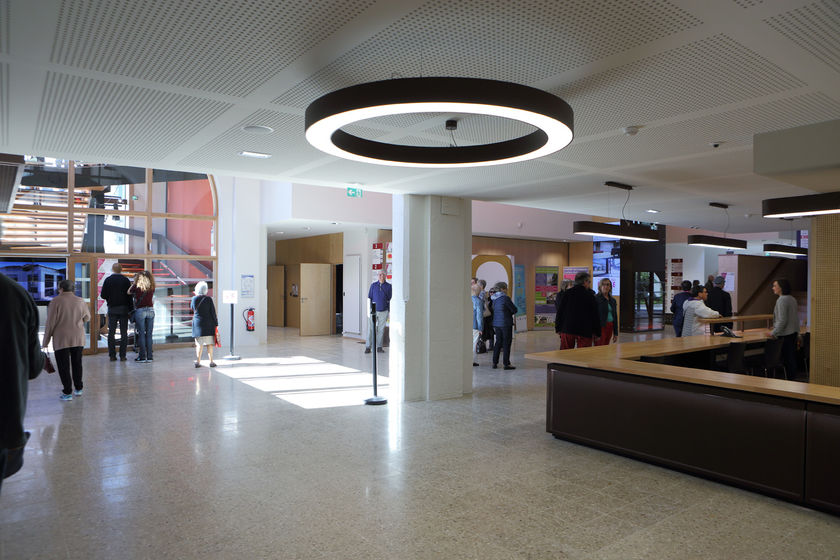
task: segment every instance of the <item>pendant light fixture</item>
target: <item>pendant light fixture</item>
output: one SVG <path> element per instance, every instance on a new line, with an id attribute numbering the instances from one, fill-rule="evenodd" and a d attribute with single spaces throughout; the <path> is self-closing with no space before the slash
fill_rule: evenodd
<path id="1" fill-rule="evenodd" d="M 647 226 L 629 223 L 624 215 L 624 211 L 629 200 L 633 187 L 629 185 L 613 181 L 606 181 L 605 186 L 617 188 L 627 191 L 627 197 L 622 208 L 622 222 L 618 225 L 589 221 L 575 221 L 573 224 L 573 233 L 583 235 L 587 235 L 620 239 L 649 242 L 659 241 L 659 233 Z"/>
<path id="2" fill-rule="evenodd" d="M 733 250 L 745 250 L 747 247 L 747 241 L 743 240 L 727 238 L 726 236 L 728 231 L 730 220 L 728 212 L 728 205 L 716 202 L 710 202 L 709 206 L 722 209 L 726 212 L 727 222 L 723 237 L 703 235 L 689 235 L 687 238 L 687 245 L 721 248 Z"/>
<path id="3" fill-rule="evenodd" d="M 545 91 L 513 83 L 473 78 L 430 77 L 393 79 L 356 85 L 324 95 L 311 103 L 305 111 L 306 138 L 311 145 L 329 154 L 352 160 L 383 165 L 434 168 L 474 167 L 514 163 L 545 156 L 566 147 L 573 139 L 573 110 L 565 101 Z M 345 132 L 342 128 L 363 120 L 389 116 L 420 113 L 462 113 L 492 116 L 520 121 L 533 126 L 536 130 L 519 138 L 486 144 L 461 146 L 414 146 L 374 141 Z"/>
<path id="4" fill-rule="evenodd" d="M 807 256 L 808 252 L 807 248 L 775 243 L 767 243 L 763 245 L 764 252 L 769 253 L 791 256 Z M 793 218 L 782 218 L 782 220 L 788 221 L 790 224 L 791 237 L 793 237 L 794 230 L 793 223 Z"/>
<path id="5" fill-rule="evenodd" d="M 800 196 L 762 200 L 762 216 L 766 218 L 790 218 L 828 214 L 840 213 L 840 191 L 834 192 Z"/>

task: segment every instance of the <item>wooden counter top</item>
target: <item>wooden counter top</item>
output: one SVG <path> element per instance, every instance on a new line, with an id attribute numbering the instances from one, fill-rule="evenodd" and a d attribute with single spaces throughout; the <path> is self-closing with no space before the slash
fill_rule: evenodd
<path id="1" fill-rule="evenodd" d="M 767 339 L 764 329 L 755 329 L 742 332 L 743 338 L 733 338 L 705 335 L 614 344 L 603 346 L 525 354 L 526 359 L 550 363 L 557 363 L 579 367 L 664 379 L 766 394 L 836 405 L 840 405 L 840 388 L 799 382 L 659 364 L 637 361 L 642 356 L 665 356 L 727 347 L 732 342 L 760 342 Z"/>

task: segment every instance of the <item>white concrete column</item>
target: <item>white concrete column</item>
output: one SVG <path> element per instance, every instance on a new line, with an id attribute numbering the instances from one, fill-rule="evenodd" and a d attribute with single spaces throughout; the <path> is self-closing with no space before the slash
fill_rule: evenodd
<path id="1" fill-rule="evenodd" d="M 222 303 L 222 290 L 235 290 L 241 292 L 241 275 L 253 275 L 255 279 L 254 297 L 244 298 L 241 293 L 234 312 L 235 346 L 238 354 L 241 348 L 265 344 L 267 336 L 266 237 L 266 227 L 261 221 L 261 197 L 260 180 L 253 179 L 216 176 L 219 212 L 219 226 L 218 266 L 215 287 L 222 346 L 217 352 L 219 358 L 229 352 L 230 314 L 230 305 Z M 255 307 L 256 331 L 247 331 L 241 313 L 248 307 Z"/>
<path id="2" fill-rule="evenodd" d="M 394 277 L 390 319 L 390 376 L 399 398 L 406 401 L 433 400 L 456 397 L 472 391 L 471 302 L 469 291 L 471 244 L 471 205 L 469 200 L 449 197 L 410 195 L 393 195 L 393 212 Z"/>

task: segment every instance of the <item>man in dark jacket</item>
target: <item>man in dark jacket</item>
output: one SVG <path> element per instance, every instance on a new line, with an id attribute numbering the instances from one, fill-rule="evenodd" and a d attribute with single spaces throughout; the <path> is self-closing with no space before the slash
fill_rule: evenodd
<path id="1" fill-rule="evenodd" d="M 713 287 L 709 292 L 707 299 L 706 305 L 710 308 L 720 313 L 721 317 L 728 317 L 732 316 L 732 312 L 731 295 L 722 289 L 725 284 L 725 278 L 722 276 L 717 276 L 713 282 Z M 715 323 L 711 325 L 713 333 L 722 332 L 722 327 L 725 326 L 731 329 L 734 323 L 730 322 L 728 323 Z"/>
<path id="2" fill-rule="evenodd" d="M 28 437 L 23 428 L 28 391 L 28 381 L 37 377 L 44 366 L 45 357 L 40 348 L 38 309 L 31 297 L 21 286 L 4 275 L 0 274 L 0 354 L 4 358 L 0 370 L 0 489 L 2 485 L 2 480 L 18 471 L 23 464 L 23 450 Z"/>
<path id="3" fill-rule="evenodd" d="M 678 293 L 673 297 L 671 307 L 670 309 L 673 315 L 672 324 L 676 337 L 681 337 L 682 333 L 684 314 L 683 306 L 684 302 L 692 297 L 691 295 L 692 283 L 691 281 L 686 280 L 681 283 L 682 291 Z"/>
<path id="4" fill-rule="evenodd" d="M 505 282 L 498 282 L 494 287 L 495 292 L 491 297 L 493 310 L 492 323 L 495 335 L 495 341 L 492 364 L 493 369 L 497 369 L 500 353 L 503 352 L 503 364 L 505 370 L 512 370 L 516 368 L 510 362 L 510 353 L 513 329 L 513 318 L 518 309 L 512 301 L 506 294 L 508 287 Z"/>
<path id="5" fill-rule="evenodd" d="M 567 349 L 592 346 L 593 337 L 600 337 L 601 332 L 597 301 L 591 290 L 591 275 L 587 272 L 579 272 L 575 277 L 574 286 L 566 291 L 560 304 L 557 315 L 560 321 L 561 349 Z"/>
<path id="6" fill-rule="evenodd" d="M 128 334 L 127 330 L 129 313 L 133 305 L 131 297 L 127 292 L 131 285 L 131 281 L 122 274 L 122 266 L 116 262 L 112 267 L 112 273 L 103 283 L 100 297 L 108 303 L 108 350 L 111 361 L 116 361 L 115 336 L 117 324 L 120 329 L 120 361 L 126 361 L 126 351 Z"/>

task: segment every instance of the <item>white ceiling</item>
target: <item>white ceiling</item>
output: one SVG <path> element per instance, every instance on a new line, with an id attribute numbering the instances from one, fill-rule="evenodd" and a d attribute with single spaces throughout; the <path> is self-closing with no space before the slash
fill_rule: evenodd
<path id="1" fill-rule="evenodd" d="M 319 0 L 163 0 L 138 2 L 131 0 L 0 0 L 0 151 L 232 175 L 341 187 L 355 181 L 368 191 L 447 194 L 555 210 L 620 217 L 625 193 L 602 186 L 609 179 L 636 185 L 625 213 L 630 219 L 650 219 L 647 208 L 660 209 L 657 219 L 666 224 L 722 230 L 726 219 L 721 210 L 707 207 L 710 201 L 730 203 L 731 232 L 757 232 L 790 227 L 760 217 L 760 199 L 805 194 L 809 191 L 752 174 L 753 134 L 840 118 L 840 2 L 836 0 Z M 330 91 L 367 81 L 425 75 L 476 77 L 519 82 L 561 95 L 575 110 L 575 141 L 565 150 L 539 160 L 506 166 L 442 171 L 379 166 L 336 159 L 311 148 L 304 139 L 303 114 L 308 103 Z M 450 114 L 366 121 L 353 132 L 398 143 L 448 146 L 450 139 L 442 124 Z M 455 139 L 465 143 L 497 140 L 522 132 L 516 123 L 463 115 Z M 254 124 L 273 127 L 272 135 L 248 135 L 241 127 Z M 237 156 L 243 150 L 272 153 L 271 160 L 252 160 Z M 642 127 L 635 137 L 621 133 L 628 124 Z"/>

